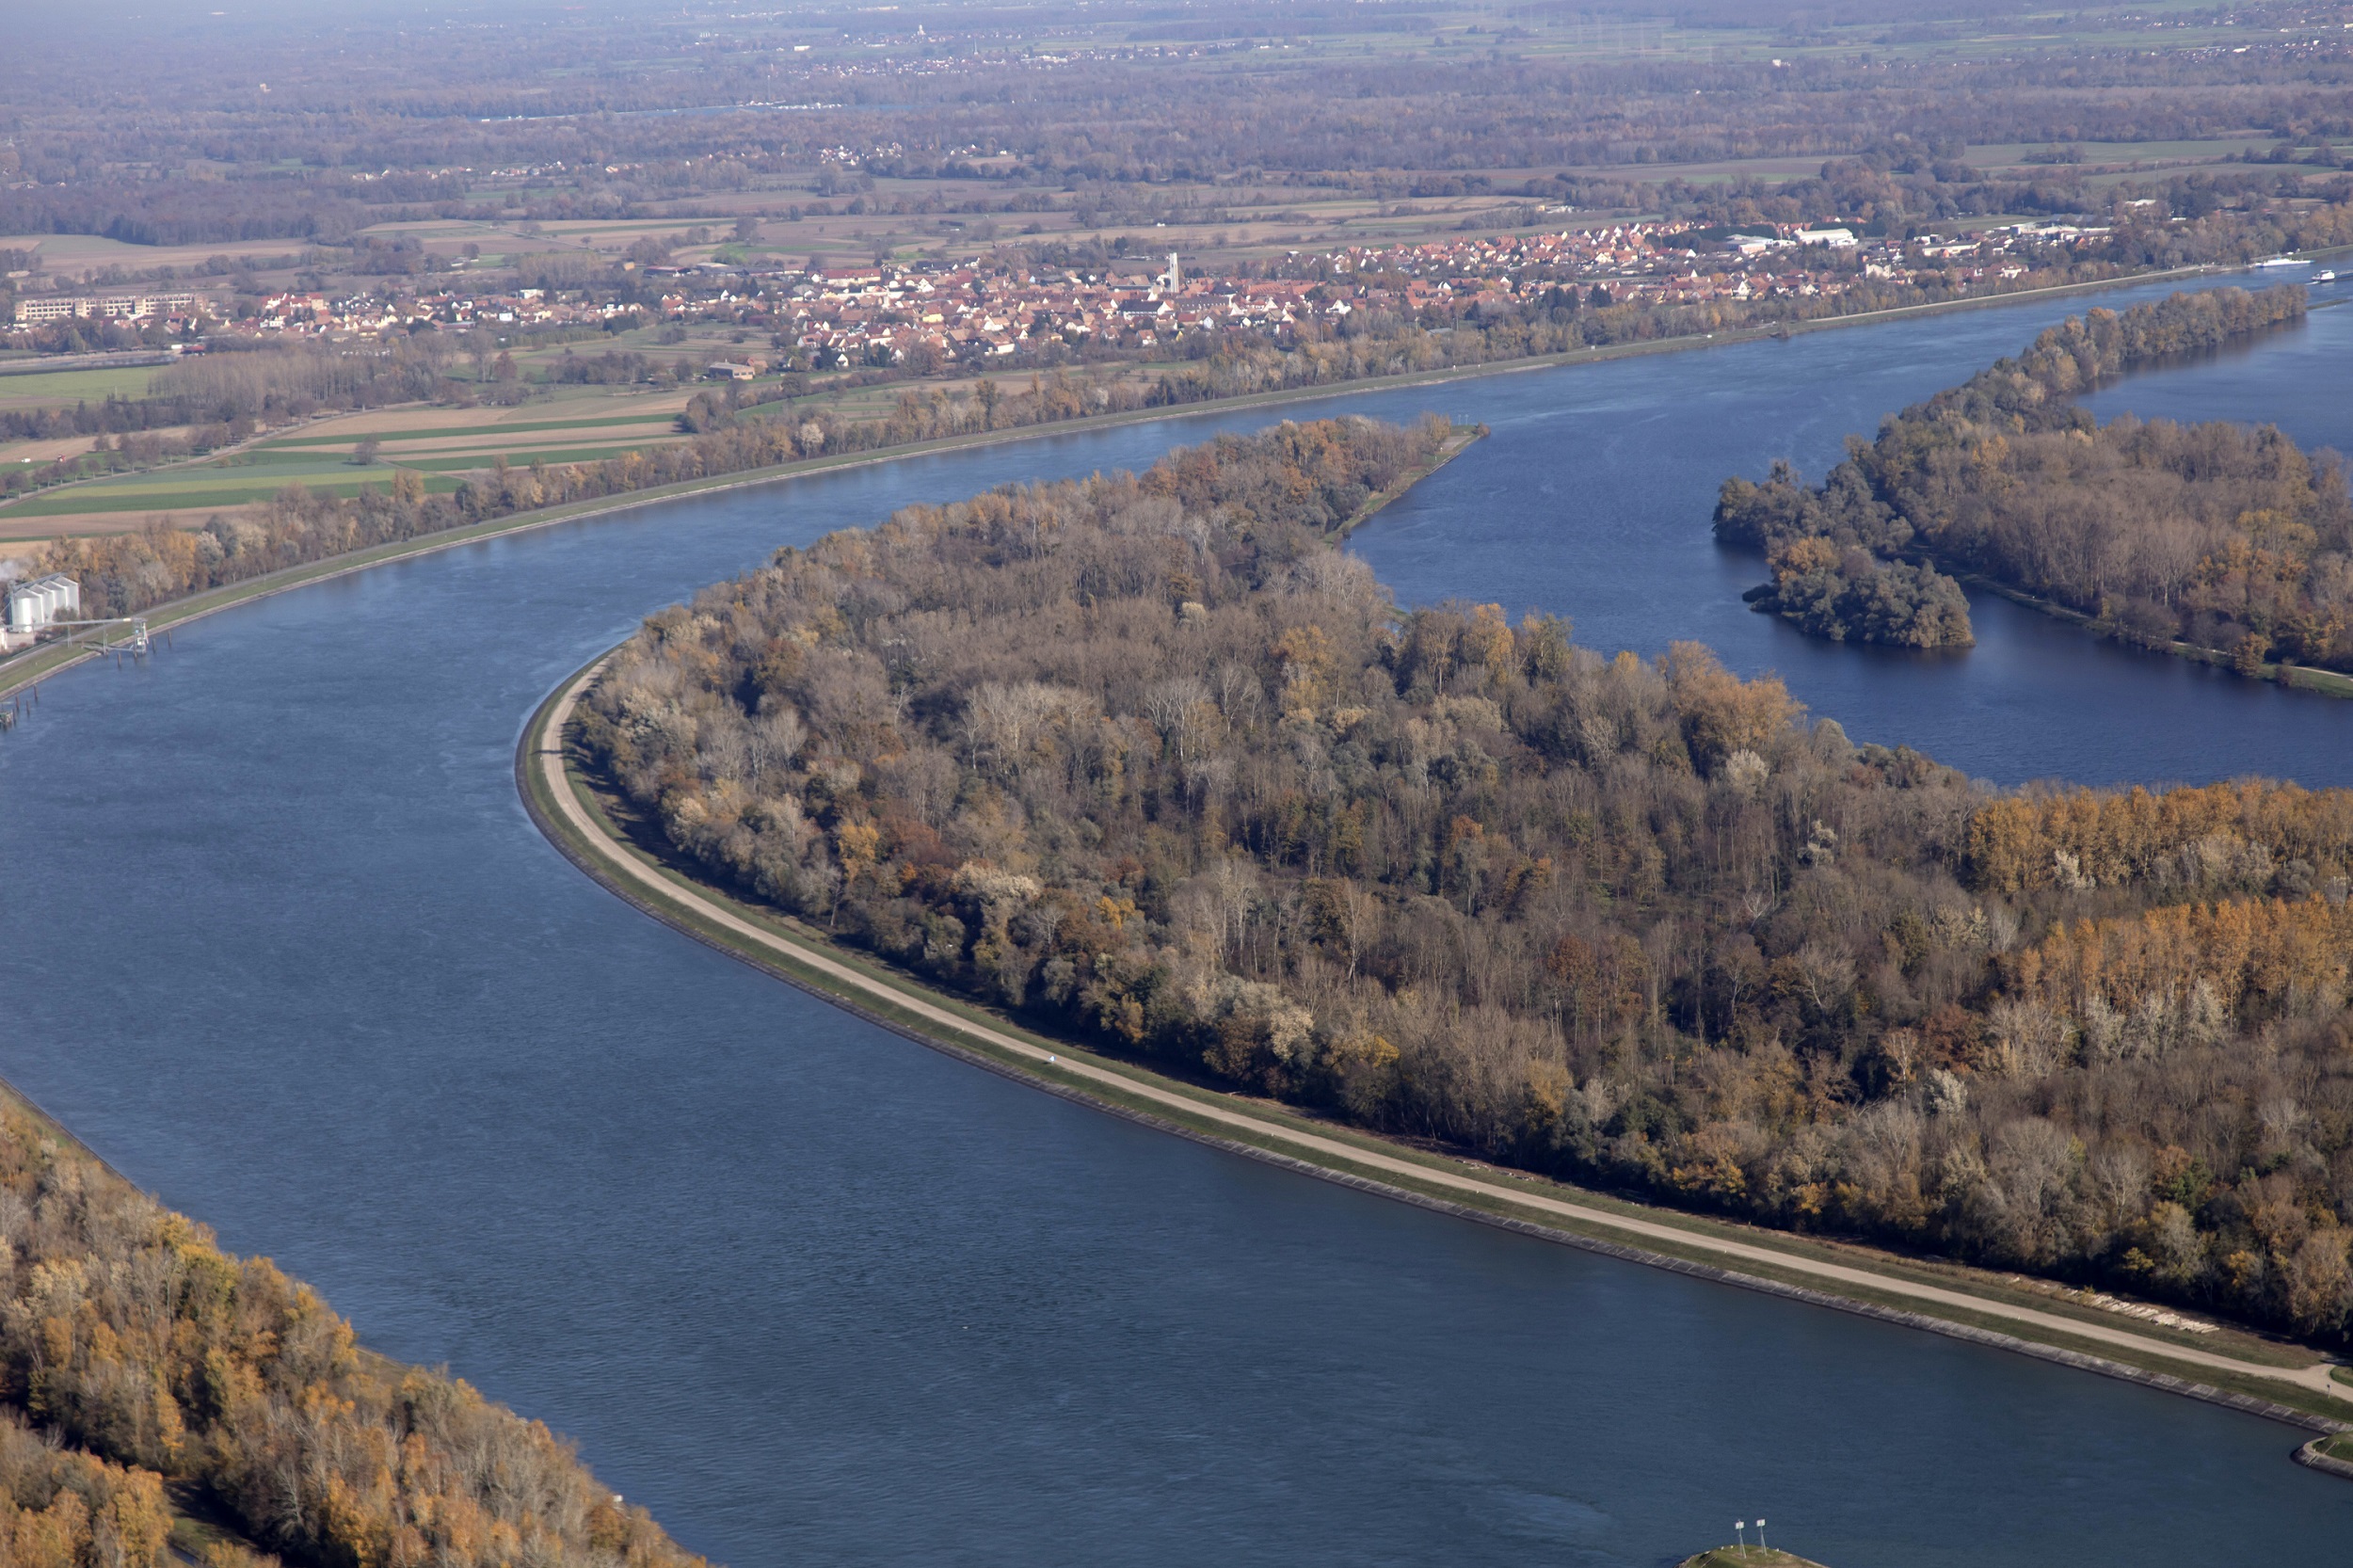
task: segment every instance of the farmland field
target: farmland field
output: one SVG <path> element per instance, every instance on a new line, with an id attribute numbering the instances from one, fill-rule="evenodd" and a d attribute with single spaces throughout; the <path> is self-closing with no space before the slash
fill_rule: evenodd
<path id="1" fill-rule="evenodd" d="M 0 375 L 0 410 L 22 409 L 100 401 L 111 395 L 131 398 L 144 396 L 160 366 L 131 367 Z"/>

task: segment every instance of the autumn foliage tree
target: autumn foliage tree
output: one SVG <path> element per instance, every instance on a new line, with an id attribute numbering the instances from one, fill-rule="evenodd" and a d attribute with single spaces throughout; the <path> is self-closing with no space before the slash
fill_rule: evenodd
<path id="1" fill-rule="evenodd" d="M 1557 618 L 1453 602 L 1403 611 L 1332 540 L 1365 502 L 1425 462 L 1446 433 L 1347 421 L 1291 425 L 1176 453 L 1145 473 L 1003 489 L 827 537 L 649 619 L 592 690 L 576 734 L 620 804 L 694 872 L 802 917 L 927 979 L 1107 1050 L 1498 1160 L 1787 1226 L 1840 1230 L 2148 1292 L 2326 1337 L 2344 1336 L 2353 1302 L 2353 1023 L 2345 1009 L 2353 794 L 2247 782 L 2192 791 L 1996 792 L 1913 752 L 1853 744 L 1833 722 L 1809 720 L 1777 680 L 1742 680 L 1691 644 L 1652 661 L 1577 648 Z"/>
<path id="2" fill-rule="evenodd" d="M 2250 674 L 2276 661 L 2353 670 L 2353 496 L 2334 457 L 2306 454 L 2276 428 L 2119 418 L 2100 426 L 2072 400 L 2134 365 L 2207 349 L 2302 317 L 2305 291 L 2292 284 L 2253 294 L 2229 288 L 2171 296 L 2120 312 L 2096 310 L 2042 332 L 2025 352 L 1889 419 L 1872 443 L 1851 442 L 1849 456 L 1811 489 L 1783 464 L 1761 484 L 1727 479 L 1715 516 L 1720 539 L 1768 551 L 1774 580 L 1749 597 L 1821 636 L 1927 646 L 1969 640 L 1960 588 L 1938 570 L 1973 572 L 2088 616 L 2123 640 L 2163 648 L 2181 641 L 2225 656 Z"/>
<path id="3" fill-rule="evenodd" d="M 600 1568 L 700 1568 L 640 1510 L 625 1510 L 556 1436 L 443 1374 L 395 1366 L 359 1348 L 349 1324 L 265 1259 L 229 1256 L 200 1226 L 156 1205 L 11 1103 L 0 1104 L 0 1560 L 27 1568 L 163 1568 L 171 1519 L 165 1482 L 188 1485 L 263 1551 L 317 1568 L 514 1568 L 539 1563 Z M 256 1568 L 253 1552 L 232 1544 L 216 1551 L 208 1568 Z"/>

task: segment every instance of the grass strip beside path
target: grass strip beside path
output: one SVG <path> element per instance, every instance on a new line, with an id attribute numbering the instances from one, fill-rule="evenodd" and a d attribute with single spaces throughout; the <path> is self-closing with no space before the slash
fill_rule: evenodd
<path id="1" fill-rule="evenodd" d="M 657 919 L 900 1033 L 1064 1096 L 1358 1189 L 1650 1264 L 2014 1350 L 2322 1431 L 2340 1431 L 2353 1408 L 2327 1364 L 2306 1353 L 2292 1365 L 2227 1354 L 2098 1320 L 1923 1280 L 1917 1269 L 1871 1265 L 1865 1248 L 1843 1247 L 1838 1259 L 1757 1233 L 1622 1202 L 1599 1202 L 1577 1190 L 1313 1122 L 1268 1103 L 1192 1085 L 1034 1033 L 833 944 L 796 921 L 746 906 L 689 878 L 631 844 L 562 741 L 580 697 L 605 663 L 601 659 L 563 684 L 532 718 L 518 754 L 518 779 L 535 819 L 559 849 L 605 886 Z"/>
<path id="2" fill-rule="evenodd" d="M 676 412 L 642 413 L 632 415 L 500 424 L 451 424 L 391 430 L 351 430 L 326 436 L 264 437 L 253 443 L 253 450 L 268 451 L 299 448 L 347 448 L 362 440 L 375 440 L 388 447 L 400 443 L 421 443 L 459 439 L 641 425 L 661 427 L 657 433 L 667 434 L 676 430 Z"/>

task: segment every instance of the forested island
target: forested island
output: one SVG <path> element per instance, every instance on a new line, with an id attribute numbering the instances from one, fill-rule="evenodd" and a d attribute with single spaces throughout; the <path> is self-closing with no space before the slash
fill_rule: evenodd
<path id="1" fill-rule="evenodd" d="M 2186 643 L 2257 674 L 2275 662 L 2353 671 L 2353 498 L 2335 456 L 2305 453 L 2275 428 L 2117 418 L 2103 426 L 2071 400 L 2131 367 L 2203 351 L 2302 317 L 2305 291 L 2295 284 L 2251 294 L 2234 289 L 2179 295 L 2118 312 L 2096 309 L 2041 334 L 2026 351 L 1889 419 L 1870 444 L 1850 440 L 1848 457 L 1810 488 L 1784 463 L 1763 483 L 1727 479 L 1714 519 L 1719 539 L 1766 551 L 1773 579 L 1746 597 L 1820 637 L 1927 648 L 1971 642 L 1964 597 L 1947 571 L 1974 574 L 2008 590 L 2080 614 L 2115 637 L 2153 648 Z"/>
<path id="2" fill-rule="evenodd" d="M 204 1568 L 264 1568 L 280 1560 L 321 1568 L 508 1568 L 521 1562 L 595 1568 L 703 1568 L 650 1519 L 597 1482 L 566 1443 L 445 1374 L 394 1365 L 360 1349 L 350 1327 L 312 1290 L 263 1259 L 224 1255 L 204 1228 L 150 1200 L 11 1099 L 0 1099 L 0 1560 L 20 1568 L 152 1568 L 200 1560 Z"/>
<path id="3" fill-rule="evenodd" d="M 1808 632 L 1827 639 L 1924 648 L 1968 647 L 1975 642 L 1966 599 L 1958 583 L 1928 564 L 1881 558 L 1864 546 L 1823 534 L 1797 533 L 1772 539 L 1768 552 L 1772 578 L 1743 595 L 1744 601 L 1790 620 Z M 1768 484 L 1795 484 L 1792 476 L 1778 468 Z M 1730 518 L 1720 505 L 1719 520 L 1744 521 L 1746 518 Z"/>
<path id="4" fill-rule="evenodd" d="M 1401 612 L 1361 563 L 1328 546 L 1360 506 L 1440 449 L 1447 424 L 1298 424 L 1173 454 L 1144 473 L 1003 489 L 831 536 L 648 620 L 584 702 L 576 739 L 609 785 L 681 865 L 952 989 L 1107 1050 L 1391 1133 L 1780 1226 L 1842 1232 L 2192 1304 L 2334 1341 L 2353 1310 L 2353 1080 L 2348 1079 L 2353 794 L 2253 782 L 2169 792 L 1994 791 L 1912 752 L 1854 744 L 1769 679 L 1742 681 L 1690 644 L 1651 662 L 1577 648 L 1561 619 L 1460 602 Z"/>

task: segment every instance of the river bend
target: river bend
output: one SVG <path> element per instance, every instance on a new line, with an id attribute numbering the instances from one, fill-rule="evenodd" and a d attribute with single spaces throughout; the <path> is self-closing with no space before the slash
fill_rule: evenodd
<path id="1" fill-rule="evenodd" d="M 1780 1542 L 1843 1568 L 2324 1561 L 2339 1552 L 2353 1490 L 2287 1464 L 2290 1430 L 1998 1352 L 1556 1248 L 1297 1177 L 1037 1095 L 851 1019 L 649 921 L 589 883 L 536 836 L 515 797 L 511 754 L 523 718 L 552 685 L 653 610 L 790 542 L 1010 479 L 1145 462 L 1168 445 L 1279 417 L 1261 410 L 1071 435 L 711 496 L 462 548 L 241 607 L 189 629 L 144 668 L 87 667 L 52 681 L 36 720 L 0 743 L 0 842 L 14 915 L 0 968 L 11 1005 L 0 1067 L 138 1182 L 322 1288 L 376 1348 L 453 1370 L 578 1438 L 598 1470 L 696 1548 L 741 1568 L 783 1564 L 1665 1564 L 1763 1512 Z M 1978 649 L 1941 661 L 1821 647 L 1739 605 L 1760 568 L 1706 540 L 1715 482 L 1787 455 L 1817 472 L 1845 434 L 2020 345 L 2064 307 L 2040 303 L 1740 346 L 1335 399 L 1330 407 L 1486 420 L 1497 434 L 1369 527 L 1353 544 L 1409 601 L 1457 594 L 1571 613 L 1585 642 L 1648 651 L 1696 635 L 1745 671 L 1772 667 L 1858 738 L 1914 744 L 1989 777 L 2211 777 L 2251 769 L 2347 782 L 2353 708 L 2115 649 L 1982 600 Z M 2236 376 L 2291 414 L 2344 395 L 2350 312 L 2332 312 L 2245 357 L 2123 384 L 2105 403 L 2175 397 Z M 2293 396 L 2248 366 L 2295 364 Z"/>

